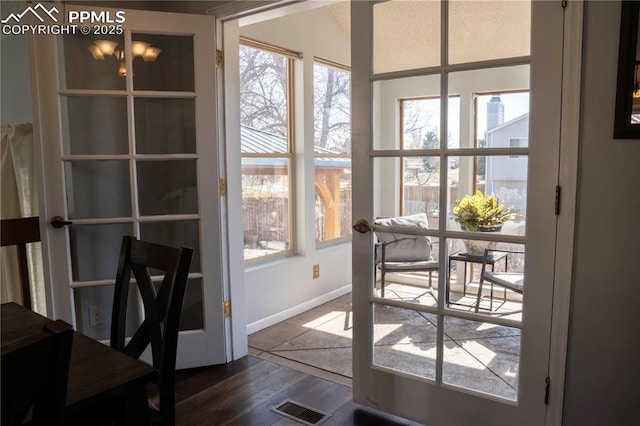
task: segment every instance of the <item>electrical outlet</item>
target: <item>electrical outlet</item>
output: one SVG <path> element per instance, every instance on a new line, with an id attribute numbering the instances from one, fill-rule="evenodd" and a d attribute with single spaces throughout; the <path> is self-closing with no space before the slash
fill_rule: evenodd
<path id="1" fill-rule="evenodd" d="M 95 327 L 104 324 L 103 315 L 103 304 L 95 304 L 89 306 L 89 327 Z"/>
<path id="2" fill-rule="evenodd" d="M 313 279 L 315 279 L 319 278 L 320 274 L 320 269 L 319 264 L 314 264 L 313 267 Z"/>

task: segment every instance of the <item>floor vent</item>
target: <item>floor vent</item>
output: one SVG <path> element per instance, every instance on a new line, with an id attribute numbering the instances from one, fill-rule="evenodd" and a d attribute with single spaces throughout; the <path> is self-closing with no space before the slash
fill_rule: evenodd
<path id="1" fill-rule="evenodd" d="M 311 426 L 315 425 L 319 425 L 326 421 L 331 416 L 327 413 L 324 413 L 290 400 L 285 400 L 285 401 L 273 407 L 272 410 L 279 414 L 285 416 L 302 424 Z"/>

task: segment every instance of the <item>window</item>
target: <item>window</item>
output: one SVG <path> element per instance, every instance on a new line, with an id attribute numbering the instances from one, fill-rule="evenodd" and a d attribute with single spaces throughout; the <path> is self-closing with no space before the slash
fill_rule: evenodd
<path id="1" fill-rule="evenodd" d="M 351 165 L 350 152 L 351 148 L 350 121 L 350 73 L 346 68 L 324 61 L 317 60 L 314 64 L 314 142 L 315 194 L 315 237 L 317 243 L 332 241 L 337 242 L 347 239 L 351 233 L 352 218 L 351 209 Z"/>
<path id="2" fill-rule="evenodd" d="M 293 150 L 293 107 L 292 102 L 294 53 L 243 39 L 240 46 L 240 108 L 243 205 L 244 239 L 244 260 L 266 259 L 289 254 L 293 251 L 293 181 L 292 172 Z"/>

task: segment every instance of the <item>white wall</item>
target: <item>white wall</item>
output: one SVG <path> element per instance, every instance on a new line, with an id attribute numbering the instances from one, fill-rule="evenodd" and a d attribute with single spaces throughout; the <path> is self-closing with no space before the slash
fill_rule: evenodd
<path id="1" fill-rule="evenodd" d="M 616 81 L 620 10 L 620 2 L 588 1 L 585 7 L 585 24 L 582 75 L 581 139 L 580 143 L 578 205 L 574 270 L 563 424 L 568 425 L 636 425 L 640 424 L 640 318 L 640 268 L 637 263 L 640 238 L 640 140 L 617 140 L 612 138 Z"/>
<path id="2" fill-rule="evenodd" d="M 296 208 L 298 235 L 296 256 L 248 267 L 245 276 L 247 324 L 249 333 L 259 330 L 350 291 L 351 277 L 351 243 L 345 243 L 316 250 L 314 227 L 315 220 L 313 170 L 313 58 L 317 57 L 346 65 L 350 64 L 350 41 L 325 11 L 320 8 L 239 28 L 240 35 L 291 50 L 304 53 L 304 60 L 296 63 L 296 167 Z M 312 268 L 314 264 L 320 264 L 320 278 L 312 280 Z"/>

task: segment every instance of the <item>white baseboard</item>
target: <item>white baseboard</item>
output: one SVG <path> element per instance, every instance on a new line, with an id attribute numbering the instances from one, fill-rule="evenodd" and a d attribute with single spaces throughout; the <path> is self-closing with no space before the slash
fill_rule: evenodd
<path id="1" fill-rule="evenodd" d="M 254 322 L 247 325 L 247 334 L 251 334 L 278 323 L 293 317 L 299 314 L 351 292 L 352 288 L 351 283 L 343 287 L 322 295 L 311 300 L 307 301 L 278 313 Z"/>

